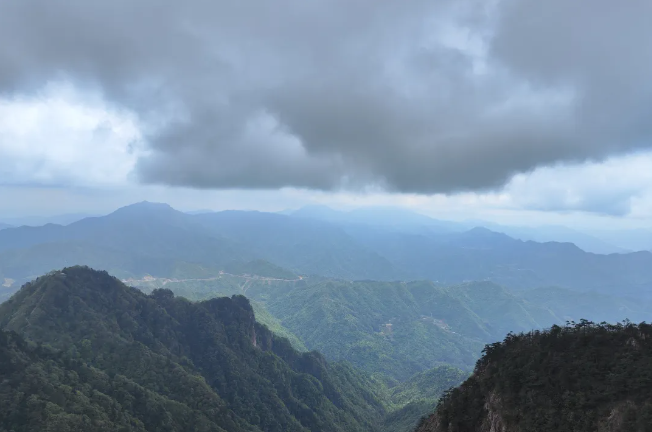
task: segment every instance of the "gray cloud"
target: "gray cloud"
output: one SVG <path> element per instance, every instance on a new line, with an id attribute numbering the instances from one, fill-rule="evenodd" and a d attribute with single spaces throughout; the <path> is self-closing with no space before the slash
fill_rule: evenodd
<path id="1" fill-rule="evenodd" d="M 0 3 L 0 40 L 12 42 L 0 44 L 0 92 L 8 95 L 33 93 L 51 80 L 69 80 L 78 86 L 99 89 L 110 104 L 133 111 L 140 117 L 150 152 L 138 162 L 138 174 L 144 182 L 207 188 L 273 188 L 292 186 L 322 189 L 381 187 L 391 191 L 428 193 L 491 189 L 502 185 L 516 173 L 555 163 L 597 159 L 651 145 L 650 89 L 652 27 L 646 22 L 652 12 L 649 1 L 635 0 L 623 8 L 610 1 L 550 0 L 499 0 L 491 9 L 481 0 L 450 1 L 332 0 L 162 1 L 10 0 Z"/>

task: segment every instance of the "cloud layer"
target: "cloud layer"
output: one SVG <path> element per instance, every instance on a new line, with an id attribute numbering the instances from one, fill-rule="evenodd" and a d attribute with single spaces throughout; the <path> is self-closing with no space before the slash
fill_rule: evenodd
<path id="1" fill-rule="evenodd" d="M 0 186 L 27 186 L 38 185 L 50 187 L 65 186 L 97 187 L 126 185 L 140 156 L 143 152 L 139 145 L 140 136 L 136 120 L 126 112 L 107 110 L 101 100 L 92 101 L 88 94 L 79 95 L 73 89 L 57 86 L 48 86 L 38 97 L 6 99 L 0 99 Z"/>
<path id="2" fill-rule="evenodd" d="M 556 163 L 594 160 L 651 146 L 652 52 L 646 46 L 652 38 L 652 2 L 635 0 L 622 7 L 611 1 L 549 0 L 455 0 L 397 2 L 388 0 L 285 0 L 207 1 L 140 0 L 85 1 L 10 0 L 0 3 L 0 39 L 13 42 L 0 44 L 0 92 L 5 98 L 34 94 L 49 82 L 60 81 L 99 93 L 110 107 L 135 113 L 149 151 L 138 159 L 135 171 L 143 182 L 203 188 L 278 188 L 286 186 L 328 190 L 378 188 L 393 191 L 429 194 L 491 189 L 506 184 L 514 175 Z"/>

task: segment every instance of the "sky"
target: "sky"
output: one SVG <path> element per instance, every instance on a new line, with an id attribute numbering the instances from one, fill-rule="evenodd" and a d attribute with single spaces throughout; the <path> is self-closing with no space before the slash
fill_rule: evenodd
<path id="1" fill-rule="evenodd" d="M 633 0 L 626 7 L 610 0 L 437 0 L 401 2 L 386 0 L 242 0 L 197 0 L 87 1 L 7 0 L 0 3 L 0 41 L 0 76 L 0 217 L 78 213 L 100 214 L 140 200 L 167 202 L 181 210 L 231 208 L 276 211 L 316 203 L 342 208 L 372 205 L 398 205 L 444 219 L 481 219 L 514 224 L 563 224 L 571 226 L 648 227 L 652 219 L 652 37 L 652 2 Z"/>

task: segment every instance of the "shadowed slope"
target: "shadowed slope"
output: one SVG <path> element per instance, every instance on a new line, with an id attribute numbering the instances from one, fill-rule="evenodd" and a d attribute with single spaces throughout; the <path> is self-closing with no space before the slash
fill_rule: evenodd
<path id="1" fill-rule="evenodd" d="M 245 297 L 222 298 L 196 303 L 174 297 L 170 290 L 156 290 L 149 296 L 126 286 L 106 273 L 76 266 L 52 273 L 26 285 L 8 301 L 0 306 L 0 324 L 4 330 L 13 330 L 31 341 L 47 344 L 60 351 L 63 360 L 80 362 L 107 377 L 122 376 L 151 393 L 198 412 L 217 430 L 311 431 L 373 431 L 375 419 L 385 411 L 372 392 L 373 386 L 354 370 L 344 365 L 330 365 L 317 353 L 300 354 L 293 349 L 287 340 L 275 337 L 267 328 L 256 323 L 252 309 Z M 126 408 L 131 415 L 143 422 L 145 430 L 195 430 L 188 421 L 179 427 L 160 429 L 156 422 L 133 405 Z M 174 415 L 167 407 L 158 416 Z M 60 407 L 65 413 L 68 406 L 64 403 Z"/>

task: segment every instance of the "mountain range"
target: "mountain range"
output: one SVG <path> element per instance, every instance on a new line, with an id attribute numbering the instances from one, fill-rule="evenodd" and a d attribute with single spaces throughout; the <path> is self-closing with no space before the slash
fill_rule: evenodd
<path id="1" fill-rule="evenodd" d="M 648 252 L 604 254 L 588 253 L 570 243 L 523 241 L 481 226 L 460 230 L 445 223 L 397 209 L 360 210 L 344 216 L 332 210 L 328 219 L 318 215 L 325 209 L 306 209 L 290 214 L 239 211 L 182 213 L 165 204 L 145 202 L 125 207 L 105 216 L 85 218 L 67 225 L 21 226 L 0 230 L 0 303 L 0 326 L 4 331 L 0 344 L 10 362 L 24 366 L 19 372 L 9 371 L 9 382 L 25 381 L 33 369 L 53 367 L 59 381 L 33 381 L 59 389 L 80 388 L 82 393 L 61 401 L 42 394 L 33 412 L 21 405 L 12 406 L 20 420 L 0 425 L 7 430 L 34 413 L 34 425 L 55 424 L 52 412 L 82 429 L 91 424 L 111 429 L 149 423 L 138 430 L 164 427 L 150 418 L 151 413 L 126 402 L 130 398 L 150 401 L 161 413 L 177 411 L 182 418 L 200 418 L 206 430 L 375 430 L 383 432 L 406 432 L 412 430 L 420 416 L 430 413 L 444 389 L 461 383 L 472 372 L 485 344 L 492 344 L 511 332 L 527 332 L 586 318 L 597 321 L 649 320 L 652 282 L 652 254 Z M 239 385 L 249 389 L 250 382 L 273 382 L 266 400 L 256 400 L 224 393 L 224 379 L 206 375 L 210 367 L 188 333 L 197 325 L 221 329 L 219 357 L 243 363 Z M 231 422 L 199 412 L 193 399 L 167 401 L 176 390 L 163 386 L 169 370 L 160 368 L 167 351 L 178 357 L 166 359 L 207 381 L 206 398 L 220 398 Z M 113 381 L 117 373 L 144 389 L 141 397 L 128 388 L 129 397 L 114 391 L 124 385 Z M 115 407 L 113 415 L 88 392 L 96 382 Z M 269 364 L 252 354 L 245 342 L 280 359 Z M 317 381 L 294 388 L 293 373 L 312 375 Z M 145 384 L 134 373 L 143 373 L 142 363 L 159 373 Z M 109 271 L 135 290 L 103 273 L 80 267 L 52 270 L 81 264 Z M 242 404 L 260 404 L 254 411 L 281 410 L 283 415 L 248 413 Z M 308 357 L 321 365 L 320 371 L 297 368 Z M 248 325 L 222 321 L 233 312 L 248 319 Z M 142 365 L 137 370 L 123 363 L 117 370 L 110 363 L 121 364 L 118 355 Z M 170 430 L 204 427 L 189 423 L 169 424 Z M 122 350 L 124 341 L 137 343 L 137 353 Z M 89 372 L 73 360 L 93 369 L 93 381 L 85 381 Z M 201 325 L 189 319 L 188 314 L 204 317 Z M 94 411 L 93 417 L 77 417 L 84 410 Z M 305 385 L 311 402 L 301 399 Z M 157 364 L 140 356 L 160 358 Z M 19 388 L 14 386 L 3 394 L 12 394 Z M 235 324 L 238 336 L 228 331 Z"/>
<path id="2" fill-rule="evenodd" d="M 406 209 L 391 207 L 369 207 L 346 211 L 338 211 L 322 205 L 310 205 L 296 210 L 282 212 L 288 215 L 331 222 L 342 226 L 371 225 L 410 233 L 445 233 L 462 232 L 477 227 L 482 227 L 508 235 L 513 238 L 525 241 L 573 243 L 584 251 L 602 254 L 652 250 L 652 231 L 648 229 L 604 229 L 600 230 L 590 229 L 580 230 L 562 226 L 549 225 L 529 226 L 514 226 L 479 220 L 451 221 L 434 219 Z"/>
<path id="3" fill-rule="evenodd" d="M 542 288 L 517 294 L 491 282 L 475 282 L 445 287 L 429 282 L 356 282 L 319 278 L 300 278 L 290 273 L 277 274 L 295 279 L 225 274 L 205 280 L 142 279 L 139 291 L 102 272 L 76 267 L 53 272 L 28 283 L 0 307 L 0 358 L 11 367 L 0 370 L 0 409 L 4 415 L 0 430 L 32 430 L 55 424 L 58 430 L 90 429 L 95 430 L 308 430 L 410 432 L 419 418 L 432 410 L 442 392 L 467 378 L 483 346 L 495 347 L 504 333 L 547 334 L 534 329 L 562 325 L 564 320 L 586 315 L 613 320 L 617 315 L 639 319 L 648 315 L 649 306 L 638 302 L 554 288 Z M 32 394 L 29 404 L 13 397 L 17 394 Z M 300 344 L 303 350 L 317 349 L 325 354 L 298 351 L 291 345 Z M 277 334 L 289 335 L 293 343 Z M 209 406 L 223 408 L 206 412 Z"/>
<path id="4" fill-rule="evenodd" d="M 430 280 L 445 284 L 453 284 L 474 280 L 493 281 L 516 291 L 544 286 L 554 286 L 583 291 L 594 291 L 622 297 L 651 298 L 652 276 L 652 252 L 601 255 L 586 252 L 569 243 L 522 241 L 481 227 L 461 232 L 453 232 L 432 228 L 415 232 L 415 225 L 409 230 L 379 223 L 390 216 L 377 217 L 374 223 L 344 225 L 308 217 L 256 212 L 230 211 L 190 215 L 175 210 L 164 204 L 141 203 L 120 209 L 106 216 L 83 219 L 66 226 L 54 225 L 10 228 L 0 231 L 0 277 L 15 290 L 20 283 L 53 269 L 76 264 L 84 264 L 107 270 L 120 277 L 205 277 L 217 274 L 229 265 L 263 259 L 297 274 L 314 275 L 351 280 Z"/>
<path id="5" fill-rule="evenodd" d="M 68 214 L 63 214 L 48 216 L 35 216 L 13 217 L 4 217 L 0 218 L 0 227 L 4 224 L 10 226 L 40 226 L 48 224 L 52 224 L 67 225 L 85 218 L 96 216 L 88 213 L 70 213 Z"/>
<path id="6" fill-rule="evenodd" d="M 346 363 L 329 361 L 316 351 L 298 352 L 285 337 L 279 337 L 280 323 L 240 295 L 191 302 L 167 289 L 154 289 L 148 294 L 125 285 L 105 272 L 77 266 L 50 273 L 26 284 L 0 307 L 0 431 L 58 430 L 139 431 L 147 430 L 250 431 L 353 431 L 406 432 L 412 430 L 418 418 L 429 411 L 446 388 L 459 385 L 469 373 L 445 364 L 414 375 L 398 384 L 382 374 L 373 376 Z M 275 332 L 259 322 L 261 317 Z"/>

